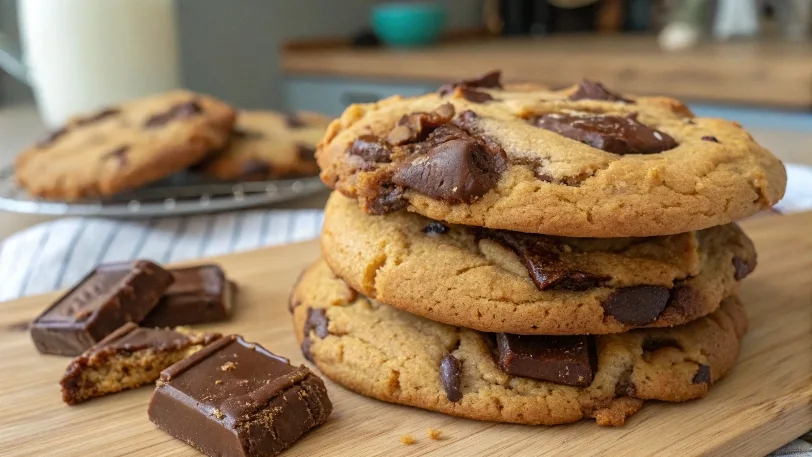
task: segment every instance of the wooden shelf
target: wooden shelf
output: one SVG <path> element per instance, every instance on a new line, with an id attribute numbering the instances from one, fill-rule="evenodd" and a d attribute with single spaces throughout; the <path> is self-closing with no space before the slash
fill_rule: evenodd
<path id="1" fill-rule="evenodd" d="M 657 45 L 653 36 L 607 35 L 582 35 L 516 39 L 496 38 L 449 43 L 415 50 L 398 50 L 383 48 L 359 49 L 346 46 L 302 47 L 286 48 L 282 53 L 283 70 L 290 75 L 310 75 L 407 81 L 446 81 L 470 77 L 492 69 L 502 69 L 506 81 L 530 81 L 557 87 L 568 85 L 585 77 L 600 80 L 617 91 L 641 94 L 665 94 L 688 100 L 768 106 L 807 110 L 812 109 L 812 46 L 806 43 L 762 42 L 705 43 L 694 49 L 681 52 L 664 52 Z"/>

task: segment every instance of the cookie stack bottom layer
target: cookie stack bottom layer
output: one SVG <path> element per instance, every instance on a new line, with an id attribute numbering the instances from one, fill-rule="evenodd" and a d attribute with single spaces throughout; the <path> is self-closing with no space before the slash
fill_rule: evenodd
<path id="1" fill-rule="evenodd" d="M 584 418 L 595 418 L 600 425 L 620 425 L 640 408 L 645 400 L 684 401 L 704 396 L 712 383 L 724 376 L 734 364 L 747 323 L 742 305 L 734 295 L 725 299 L 715 312 L 685 325 L 660 329 L 643 329 L 593 337 L 597 355 L 597 365 L 592 382 L 586 387 L 577 387 L 508 375 L 500 369 L 494 358 L 491 334 L 439 323 L 384 305 L 357 293 L 334 274 L 322 259 L 304 272 L 292 293 L 290 302 L 296 336 L 306 356 L 330 379 L 361 394 L 382 400 L 479 420 L 548 425 L 574 422 Z M 449 366 L 443 361 L 450 356 L 457 361 Z"/>

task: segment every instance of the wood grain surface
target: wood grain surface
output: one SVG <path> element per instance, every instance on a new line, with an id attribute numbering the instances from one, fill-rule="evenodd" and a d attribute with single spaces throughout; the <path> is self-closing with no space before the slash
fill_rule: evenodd
<path id="1" fill-rule="evenodd" d="M 762 455 L 812 429 L 812 213 L 796 215 L 757 218 L 742 224 L 755 241 L 759 252 L 759 268 L 743 284 L 741 295 L 750 316 L 751 328 L 745 339 L 737 367 L 703 399 L 682 404 L 649 403 L 622 428 L 602 428 L 590 421 L 555 427 L 520 426 L 471 421 L 367 399 L 327 382 L 335 410 L 328 422 L 285 452 L 285 456 L 441 455 L 445 456 L 614 455 Z M 171 456 L 197 455 L 196 451 L 156 429 L 147 417 L 146 408 L 152 389 L 148 387 L 95 400 L 70 408 L 61 402 L 58 381 L 70 359 L 37 354 L 24 326 L 57 296 L 50 294 L 0 304 L 0 455 L 7 456 L 103 456 L 126 455 Z M 293 363 L 304 363 L 292 334 L 286 303 L 290 287 L 301 269 L 318 255 L 318 243 L 311 242 L 215 258 L 241 286 L 235 317 L 226 324 L 204 326 L 224 333 L 237 332 L 279 354 L 290 357 Z M 435 441 L 427 438 L 427 428 L 441 429 L 443 439 Z M 409 446 L 400 443 L 400 436 L 411 433 L 417 443 Z"/>

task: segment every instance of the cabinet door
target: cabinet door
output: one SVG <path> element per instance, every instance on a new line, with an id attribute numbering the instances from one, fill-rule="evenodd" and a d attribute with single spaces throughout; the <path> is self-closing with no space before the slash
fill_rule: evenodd
<path id="1" fill-rule="evenodd" d="M 411 96 L 418 95 L 436 90 L 441 83 L 428 83 L 376 82 L 348 79 L 326 78 L 313 78 L 293 76 L 286 76 L 285 81 L 285 89 L 286 105 L 289 110 L 305 110 L 321 112 L 330 115 L 339 116 L 348 105 L 355 103 L 370 103 L 394 95 Z"/>

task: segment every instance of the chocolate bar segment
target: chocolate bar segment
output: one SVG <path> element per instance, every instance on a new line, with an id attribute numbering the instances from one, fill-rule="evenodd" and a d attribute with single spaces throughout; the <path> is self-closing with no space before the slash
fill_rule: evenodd
<path id="1" fill-rule="evenodd" d="M 37 349 L 42 353 L 74 356 L 80 354 L 124 324 L 130 322 L 140 322 L 156 305 L 173 280 L 170 273 L 154 263 L 144 260 L 131 263 L 119 263 L 99 266 L 37 318 L 32 324 L 31 335 Z"/>
<path id="2" fill-rule="evenodd" d="M 597 367 L 597 358 L 594 343 L 589 336 L 533 336 L 500 333 L 496 335 L 498 354 L 498 362 L 501 369 L 510 375 L 526 377 L 566 385 L 585 387 L 590 385 Z"/>
<path id="3" fill-rule="evenodd" d="M 309 430 L 323 423 L 333 410 L 323 382 L 306 367 L 294 367 L 284 358 L 271 353 L 259 345 L 247 343 L 240 336 L 232 335 L 219 340 L 162 372 L 149 406 L 149 418 L 162 430 L 208 455 L 251 456 L 263 456 L 276 455 L 290 446 Z"/>
<path id="4" fill-rule="evenodd" d="M 68 404 L 77 404 L 89 399 L 149 384 L 158 379 L 161 371 L 218 339 L 221 335 L 195 332 L 185 328 L 179 328 L 174 330 L 164 329 L 142 328 L 133 323 L 127 323 L 72 361 L 66 370 L 61 382 L 63 401 Z"/>
<path id="5" fill-rule="evenodd" d="M 227 319 L 230 315 L 236 285 L 227 280 L 223 271 L 218 265 L 211 264 L 184 268 L 170 269 L 174 281 L 158 304 L 139 325 L 146 327 L 171 327 L 221 321 Z"/>

